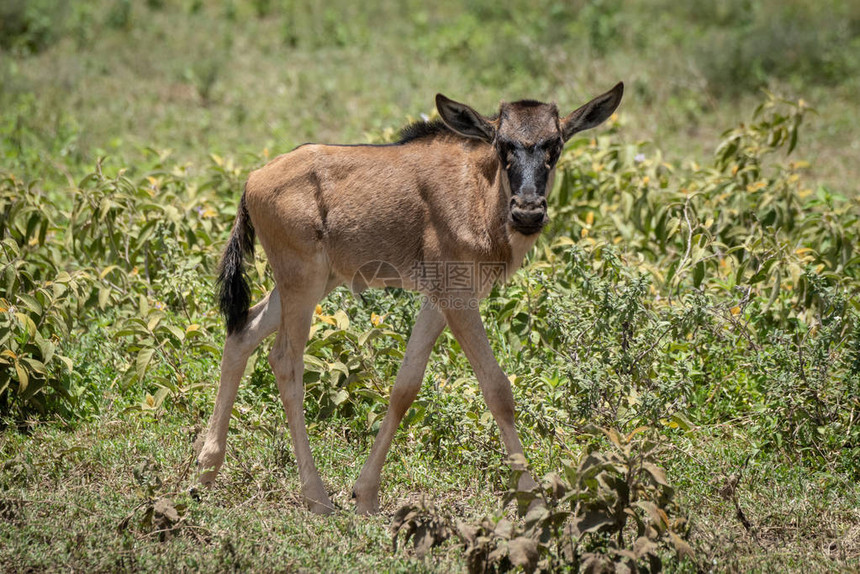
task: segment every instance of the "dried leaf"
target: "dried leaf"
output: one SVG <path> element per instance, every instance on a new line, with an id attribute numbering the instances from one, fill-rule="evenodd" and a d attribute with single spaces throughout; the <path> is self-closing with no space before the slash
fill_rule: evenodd
<path id="1" fill-rule="evenodd" d="M 512 564 L 516 566 L 520 566 L 527 572 L 532 572 L 535 570 L 539 556 L 537 542 L 530 538 L 524 536 L 520 536 L 510 541 L 508 545 L 509 551 L 509 558 Z"/>
<path id="2" fill-rule="evenodd" d="M 494 529 L 494 533 L 501 538 L 506 539 L 510 539 L 512 535 L 514 526 L 511 522 L 506 519 L 502 518 L 496 525 Z"/>
<path id="3" fill-rule="evenodd" d="M 644 462 L 642 465 L 643 469 L 649 473 L 657 483 L 663 486 L 670 486 L 668 481 L 664 470 L 653 463 L 649 462 Z"/>
<path id="4" fill-rule="evenodd" d="M 458 519 L 455 525 L 457 532 L 461 539 L 469 545 L 474 545 L 479 529 L 475 526 Z"/>
<path id="5" fill-rule="evenodd" d="M 421 559 L 431 549 L 435 541 L 434 533 L 427 523 L 422 523 L 415 527 L 414 542 L 414 550 L 417 556 Z"/>
<path id="6" fill-rule="evenodd" d="M 618 434 L 614 429 L 610 429 L 606 430 L 604 429 L 604 433 L 610 441 L 614 444 L 619 448 L 622 448 L 621 440 Z"/>
<path id="7" fill-rule="evenodd" d="M 19 384 L 18 389 L 18 394 L 23 393 L 27 389 L 29 381 L 29 376 L 26 369 L 22 366 L 20 362 L 15 361 L 14 366 L 18 379 Z"/>
<path id="8" fill-rule="evenodd" d="M 607 557 L 596 553 L 585 553 L 583 555 L 580 570 L 583 574 L 600 574 L 613 571 Z"/>
<path id="9" fill-rule="evenodd" d="M 693 548 L 678 535 L 674 532 L 670 531 L 669 534 L 673 544 L 679 556 L 683 558 L 688 558 L 691 560 L 695 560 Z"/>
<path id="10" fill-rule="evenodd" d="M 571 487 L 566 483 L 565 483 L 557 473 L 550 473 L 546 478 L 553 497 L 556 499 L 561 499 Z"/>
<path id="11" fill-rule="evenodd" d="M 645 536 L 640 536 L 635 540 L 633 547 L 633 551 L 637 559 L 656 552 L 658 548 L 657 544 Z"/>
<path id="12" fill-rule="evenodd" d="M 614 520 L 604 510 L 598 509 L 588 509 L 586 514 L 575 521 L 575 526 L 580 535 L 591 532 L 596 532 L 603 528 L 614 524 Z"/>
<path id="13" fill-rule="evenodd" d="M 180 518 L 179 514 L 175 507 L 174 503 L 169 498 L 160 498 L 154 504 L 153 509 L 156 519 L 161 518 L 171 524 L 178 522 Z"/>
<path id="14" fill-rule="evenodd" d="M 643 500 L 635 501 L 635 504 L 645 511 L 648 515 L 650 519 L 652 524 L 658 525 L 662 523 L 662 518 L 660 514 L 656 505 L 652 502 Z"/>
<path id="15" fill-rule="evenodd" d="M 645 426 L 639 426 L 629 433 L 625 438 L 625 442 L 630 442 L 635 436 L 635 435 L 648 430 L 649 427 Z"/>

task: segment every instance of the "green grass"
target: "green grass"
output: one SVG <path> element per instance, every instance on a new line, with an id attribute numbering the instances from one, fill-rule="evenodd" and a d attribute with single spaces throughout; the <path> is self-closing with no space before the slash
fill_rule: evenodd
<path id="1" fill-rule="evenodd" d="M 48 165 L 30 177 L 60 176 L 68 169 L 77 174 L 102 154 L 135 163 L 143 147 L 174 150 L 180 160 L 197 164 L 210 153 L 241 158 L 246 153 L 282 153 L 305 141 L 362 142 L 432 109 L 434 93 L 443 92 L 488 113 L 496 109 L 500 99 L 535 98 L 556 101 L 567 110 L 624 79 L 628 88 L 621 111 L 623 141 L 649 141 L 663 151 L 698 162 L 709 155 L 721 130 L 746 118 L 765 87 L 794 99 L 804 98 L 819 111 L 802 140 L 804 154 L 813 164 L 812 178 L 850 193 L 860 169 L 857 130 L 859 60 L 847 44 L 857 45 L 859 14 L 848 3 L 832 0 L 815 9 L 800 3 L 754 2 L 727 13 L 750 21 L 723 22 L 708 11 L 722 12 L 719 2 L 691 2 L 680 9 L 658 0 L 645 0 L 626 6 L 610 1 L 592 5 L 487 1 L 364 5 L 272 2 L 267 12 L 251 2 L 198 3 L 174 0 L 151 4 L 131 3 L 128 19 L 116 19 L 124 2 L 73 3 L 51 10 L 51 0 L 40 0 L 31 10 L 52 22 L 52 33 L 41 51 L 28 55 L 6 54 L 0 66 L 0 100 L 7 123 L 2 132 L 20 149 L 6 151 L 7 157 L 39 151 Z M 785 35 L 811 19 L 819 32 L 800 47 L 783 46 Z M 727 31 L 735 44 L 750 44 L 749 53 L 735 64 L 729 51 L 715 44 L 712 35 Z M 840 53 L 838 78 L 829 77 L 816 59 L 825 59 Z M 767 64 L 781 51 L 798 61 L 792 68 Z M 731 74 L 750 68 L 759 74 L 742 82 Z M 730 97 L 718 91 L 737 86 Z M 826 14 L 842 15 L 841 23 Z"/>
<path id="2" fill-rule="evenodd" d="M 401 430 L 383 474 L 382 514 L 374 517 L 355 517 L 349 499 L 351 486 L 368 451 L 366 444 L 354 444 L 343 437 L 344 420 L 330 420 L 312 429 L 312 444 L 318 465 L 339 510 L 332 518 L 310 515 L 300 504 L 298 478 L 286 437 L 235 420 L 229 439 L 226 464 L 215 486 L 194 499 L 187 492 L 193 484 L 192 443 L 202 420 L 168 413 L 158 419 L 108 413 L 101 421 L 84 424 L 72 430 L 37 424 L 25 435 L 6 430 L 0 448 L 4 462 L 0 475 L 0 567 L 4 572 L 85 570 L 89 571 L 144 570 L 365 572 L 370 570 L 446 572 L 464 570 L 462 549 L 450 541 L 420 560 L 407 551 L 392 552 L 388 521 L 398 506 L 424 498 L 462 519 L 499 512 L 502 487 L 473 463 L 436 460 Z M 757 454 L 744 464 L 751 450 L 743 431 L 713 426 L 688 433 L 666 432 L 666 466 L 692 524 L 692 535 L 702 567 L 725 571 L 787 571 L 829 572 L 857 567 L 860 556 L 860 493 L 850 476 L 801 466 L 780 456 Z M 179 524 L 167 536 L 142 521 L 155 495 L 188 505 Z M 752 528 L 748 531 L 736 516 L 736 508 L 726 490 L 733 474 L 739 478 L 735 496 Z M 285 429 L 283 417 L 270 402 L 264 419 L 272 428 Z M 534 464 L 541 466 L 552 454 L 548 444 L 529 452 Z"/>
<path id="3" fill-rule="evenodd" d="M 379 568 L 396 571 L 446 571 L 458 566 L 458 549 L 447 548 L 426 565 L 404 554 L 393 555 L 387 525 L 394 503 L 426 493 L 440 503 L 476 512 L 493 508 L 492 492 L 486 492 L 476 468 L 453 469 L 423 459 L 414 448 L 400 449 L 385 470 L 384 514 L 377 517 L 357 517 L 350 510 L 350 489 L 366 451 L 344 440 L 336 424 L 328 425 L 313 437 L 315 456 L 336 503 L 344 509 L 329 519 L 309 515 L 300 503 L 296 467 L 282 450 L 289 449 L 288 439 L 236 424 L 230 439 L 227 465 L 215 488 L 202 492 L 198 502 L 186 494 L 194 474 L 189 468 L 194 431 L 187 418 L 170 416 L 157 420 L 124 417 L 82 427 L 73 432 L 39 427 L 28 437 L 7 433 L 2 446 L 5 463 L 0 480 L 3 486 L 0 565 L 4 571 L 83 569 L 88 571 L 190 569 L 206 571 L 225 570 L 284 571 L 307 570 L 360 572 Z M 147 489 L 188 505 L 182 522 L 164 542 L 154 528 L 140 525 L 152 495 Z M 272 423 L 286 426 L 281 413 L 268 416 Z"/>

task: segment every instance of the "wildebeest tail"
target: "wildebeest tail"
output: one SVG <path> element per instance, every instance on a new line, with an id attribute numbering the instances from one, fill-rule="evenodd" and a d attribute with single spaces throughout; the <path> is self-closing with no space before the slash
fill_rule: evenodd
<path id="1" fill-rule="evenodd" d="M 226 320 L 228 334 L 234 333 L 242 328 L 247 320 L 247 316 L 251 301 L 251 290 L 244 266 L 244 259 L 246 255 L 253 255 L 254 250 L 255 232 L 247 210 L 246 199 L 246 194 L 243 192 L 234 224 L 220 263 L 218 279 L 219 291 L 219 307 Z"/>

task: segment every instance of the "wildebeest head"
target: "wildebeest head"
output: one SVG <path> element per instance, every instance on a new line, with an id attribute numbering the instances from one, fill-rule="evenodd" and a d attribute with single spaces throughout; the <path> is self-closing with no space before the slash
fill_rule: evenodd
<path id="1" fill-rule="evenodd" d="M 441 117 L 448 127 L 461 135 L 485 141 L 493 145 L 507 181 L 506 188 L 509 194 L 509 212 L 508 221 L 514 230 L 527 236 L 539 232 L 548 221 L 546 197 L 551 189 L 555 167 L 564 145 L 575 133 L 595 127 L 610 117 L 620 103 L 624 85 L 620 83 L 609 91 L 595 98 L 566 116 L 560 117 L 556 105 L 527 100 L 501 104 L 498 116 L 494 118 L 485 117 L 466 105 L 437 94 L 436 105 Z"/>

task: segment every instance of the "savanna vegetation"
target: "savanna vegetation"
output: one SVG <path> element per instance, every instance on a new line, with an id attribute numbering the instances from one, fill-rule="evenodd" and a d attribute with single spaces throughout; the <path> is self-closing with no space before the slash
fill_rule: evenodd
<path id="1" fill-rule="evenodd" d="M 860 567 L 860 199 L 855 182 L 860 174 L 860 5 L 846 0 L 553 1 L 352 3 L 285 0 L 99 0 L 92 2 L 8 0 L 0 4 L 0 569 L 10 572 L 67 570 L 448 571 L 851 571 Z M 552 222 L 522 270 L 482 305 L 495 354 L 512 378 L 528 462 L 544 486 L 540 492 L 514 492 L 502 445 L 467 362 L 448 332 L 436 345 L 421 393 L 399 432 L 383 474 L 381 516 L 356 517 L 349 494 L 380 422 L 419 300 L 407 291 L 336 291 L 318 307 L 306 358 L 306 407 L 314 455 L 340 513 L 322 519 L 304 511 L 286 423 L 263 347 L 251 362 L 235 408 L 225 467 L 212 490 L 188 490 L 195 484 L 194 445 L 212 409 L 224 330 L 214 304 L 214 274 L 247 172 L 304 141 L 385 142 L 407 121 L 432 114 L 433 94 L 443 92 L 490 114 L 501 99 L 553 99 L 569 110 L 622 79 L 628 88 L 623 104 L 607 125 L 569 143 L 550 202 Z M 251 271 L 256 298 L 272 287 L 260 254 Z M 546 500 L 544 509 L 517 516 L 534 496 Z"/>

